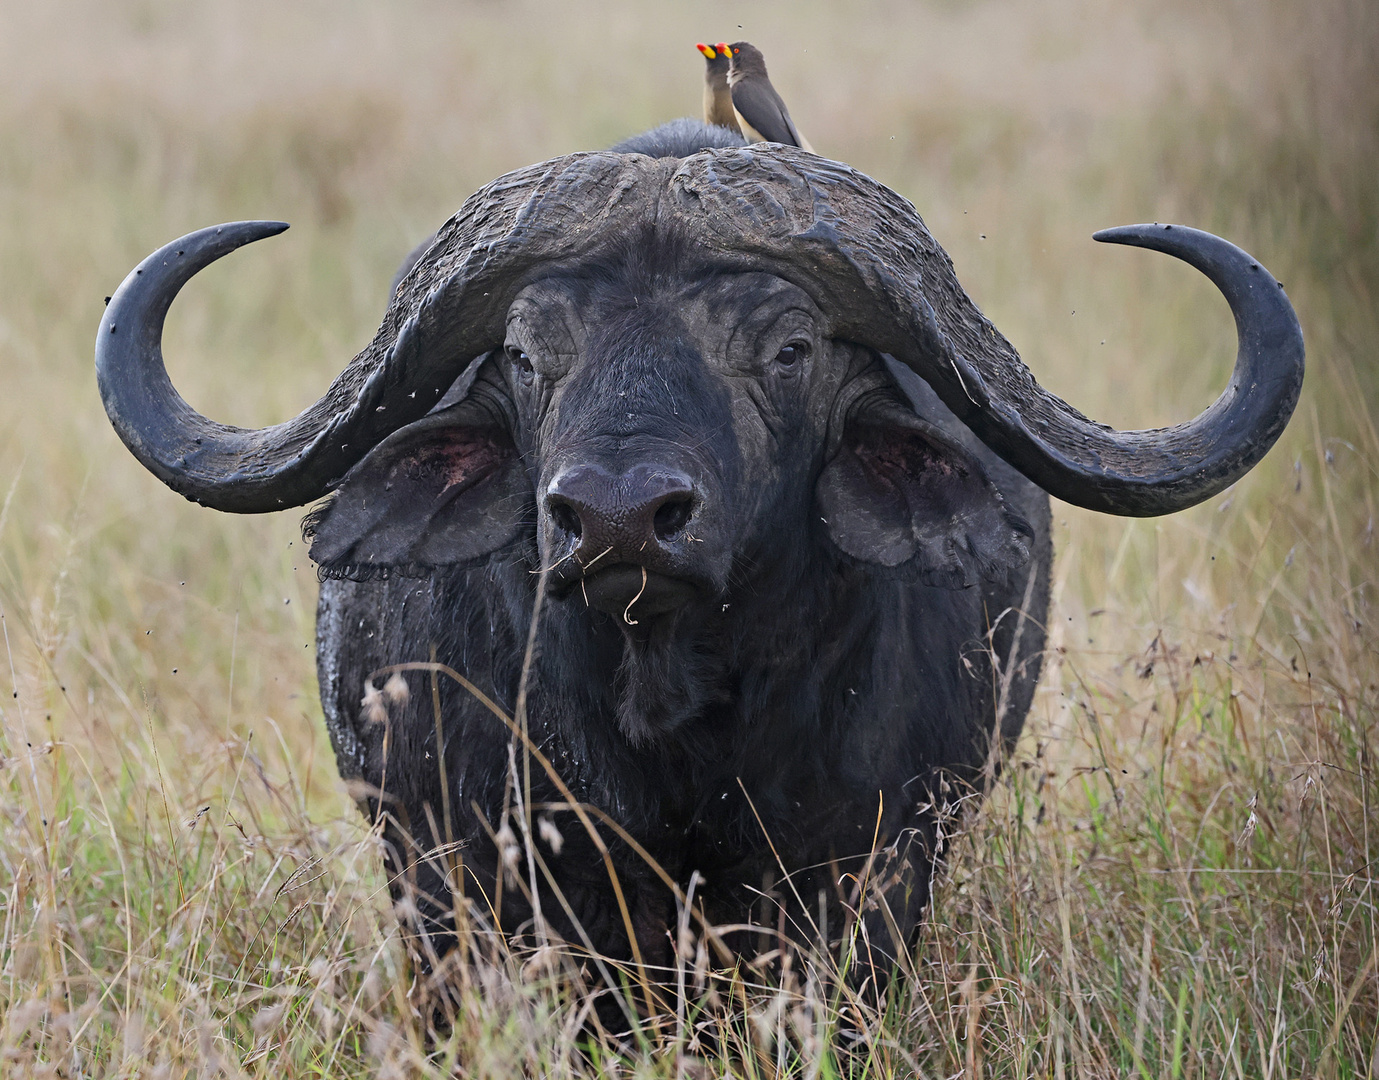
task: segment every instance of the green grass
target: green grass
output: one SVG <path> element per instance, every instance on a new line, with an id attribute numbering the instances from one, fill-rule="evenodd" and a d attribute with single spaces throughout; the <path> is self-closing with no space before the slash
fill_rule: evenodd
<path id="1" fill-rule="evenodd" d="M 413 2 L 376 7 L 63 2 L 0 5 L 0 724 L 0 1076 L 304 1077 L 461 1075 L 1379 1077 L 1378 813 L 1379 641 L 1376 631 L 1379 352 L 1379 11 L 1363 0 L 1287 5 L 892 3 L 691 7 Z M 631 1049 L 579 1044 L 583 994 L 540 956 L 512 955 L 472 970 L 454 1035 L 432 1046 L 417 1015 L 376 848 L 337 777 L 315 694 L 311 644 L 315 582 L 294 514 L 234 519 L 184 504 L 141 470 L 108 429 L 89 359 L 102 299 L 146 252 L 193 227 L 243 217 L 284 217 L 294 230 L 207 270 L 175 305 L 165 344 L 174 381 L 194 405 L 231 423 L 272 423 L 307 405 L 374 330 L 395 262 L 478 185 L 509 168 L 613 139 L 698 106 L 698 40 L 738 34 L 765 46 L 774 78 L 812 142 L 912 197 L 974 295 L 1047 385 L 1090 414 L 1122 427 L 1172 423 L 1196 413 L 1224 386 L 1235 345 L 1227 310 L 1199 274 L 1159 256 L 1090 244 L 1096 227 L 1164 219 L 1214 229 L 1248 248 L 1285 283 L 1303 321 L 1310 363 L 1301 406 L 1279 446 L 1231 491 L 1172 519 L 1123 521 L 1057 505 L 1055 595 L 1045 680 L 1004 778 L 956 840 L 908 979 L 874 1009 L 808 965 L 778 984 L 720 977 Z"/>

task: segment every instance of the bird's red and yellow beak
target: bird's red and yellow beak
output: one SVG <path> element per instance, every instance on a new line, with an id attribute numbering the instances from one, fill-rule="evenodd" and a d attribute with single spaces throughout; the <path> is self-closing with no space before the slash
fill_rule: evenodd
<path id="1" fill-rule="evenodd" d="M 718 43 L 716 47 L 720 55 L 726 56 L 730 57 L 733 53 L 733 51 L 727 43 Z"/>
<path id="2" fill-rule="evenodd" d="M 716 59 L 718 54 L 713 46 L 702 43 L 697 43 L 696 48 L 703 54 L 706 59 L 711 60 Z"/>

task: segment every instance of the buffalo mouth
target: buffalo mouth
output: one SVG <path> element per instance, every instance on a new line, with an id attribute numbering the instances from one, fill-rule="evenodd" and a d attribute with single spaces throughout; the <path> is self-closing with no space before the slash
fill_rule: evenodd
<path id="1" fill-rule="evenodd" d="M 577 580 L 578 590 L 571 590 L 592 608 L 612 616 L 620 622 L 629 626 L 673 612 L 701 593 L 700 587 L 689 580 L 653 571 L 637 564 L 619 563 L 590 573 Z"/>

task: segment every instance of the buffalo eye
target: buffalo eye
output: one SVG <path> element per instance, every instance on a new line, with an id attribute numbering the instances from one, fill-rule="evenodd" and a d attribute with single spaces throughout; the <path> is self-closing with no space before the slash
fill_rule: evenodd
<path id="1" fill-rule="evenodd" d="M 518 371 L 523 383 L 530 383 L 534 375 L 534 369 L 529 356 L 524 350 L 514 346 L 508 346 L 505 351 L 509 360 Z"/>
<path id="2" fill-rule="evenodd" d="M 776 365 L 784 371 L 793 371 L 803 361 L 808 358 L 810 351 L 808 343 L 801 341 L 791 341 L 782 347 L 775 358 Z"/>

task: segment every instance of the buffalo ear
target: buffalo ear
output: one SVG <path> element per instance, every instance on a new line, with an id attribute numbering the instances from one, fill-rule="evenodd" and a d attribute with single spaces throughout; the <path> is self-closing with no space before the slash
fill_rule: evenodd
<path id="1" fill-rule="evenodd" d="M 981 578 L 1002 580 L 1028 560 L 1032 528 L 1009 509 L 975 457 L 909 410 L 892 403 L 868 405 L 862 415 L 849 420 L 839 450 L 823 470 L 816 486 L 816 500 L 830 539 L 846 556 L 891 570 L 904 578 L 944 588 L 967 588 Z"/>
<path id="2" fill-rule="evenodd" d="M 391 573 L 418 574 L 439 567 L 476 561 L 515 541 L 532 518 L 533 496 L 529 479 L 508 433 L 496 426 L 466 401 L 403 427 L 383 441 L 350 470 L 331 498 L 303 521 L 303 531 L 322 576 L 362 580 Z"/>

